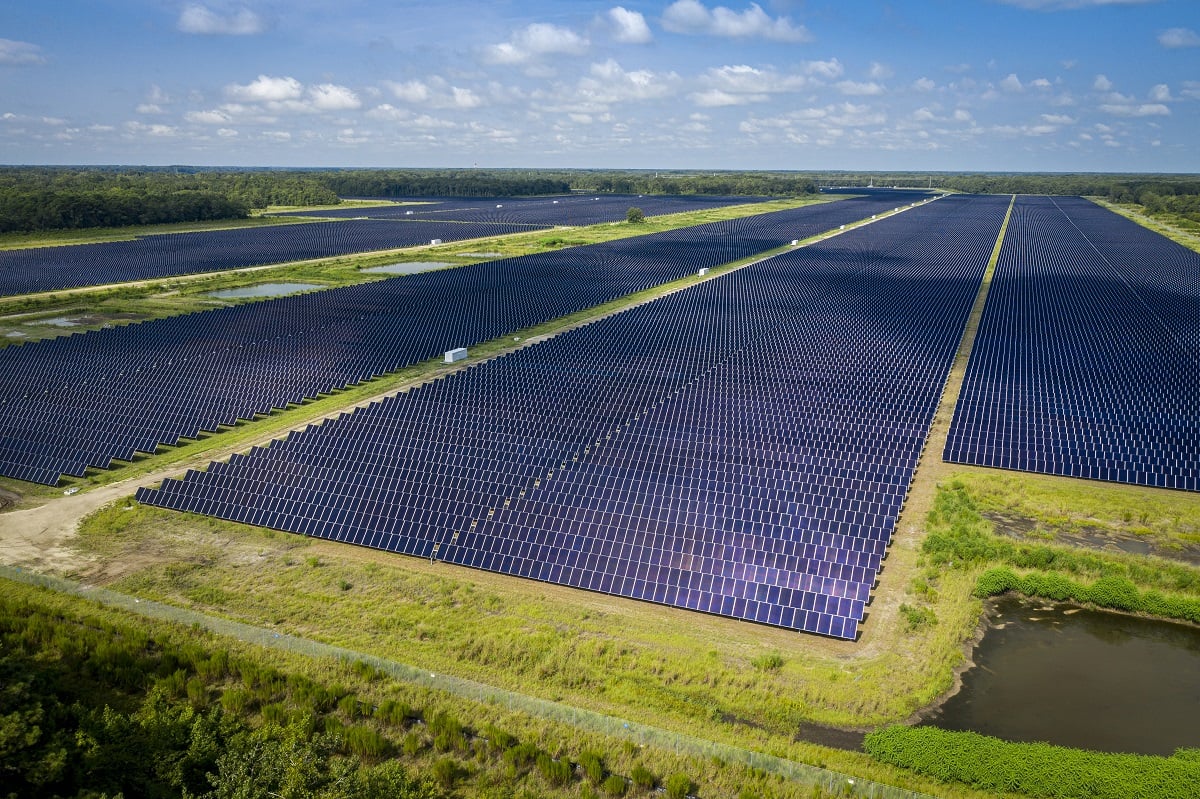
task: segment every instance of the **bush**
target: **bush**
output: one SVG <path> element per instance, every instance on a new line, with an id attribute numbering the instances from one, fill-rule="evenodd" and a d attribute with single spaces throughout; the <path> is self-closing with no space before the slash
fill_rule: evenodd
<path id="1" fill-rule="evenodd" d="M 877 760 L 934 777 L 944 782 L 958 782 L 989 793 L 1003 792 L 1058 799 L 1124 799 L 1128 797 L 1153 797 L 1157 799 L 1190 799 L 1200 795 L 1200 771 L 1195 760 L 1183 755 L 1166 758 L 1141 755 L 1099 753 L 1037 743 L 1013 743 L 969 732 L 952 732 L 930 727 L 894 726 L 869 733 L 864 740 L 864 750 Z"/>
<path id="2" fill-rule="evenodd" d="M 405 726 L 412 715 L 412 710 L 407 704 L 393 700 L 386 700 L 380 706 L 376 708 L 373 715 L 379 722 L 398 727 Z"/>
<path id="3" fill-rule="evenodd" d="M 551 786 L 560 787 L 570 783 L 573 775 L 573 770 L 568 760 L 554 760 L 547 753 L 542 753 L 537 756 L 537 767 L 542 776 Z"/>
<path id="4" fill-rule="evenodd" d="M 608 796 L 619 797 L 624 796 L 628 789 L 628 786 L 625 778 L 615 774 L 612 774 L 607 777 L 602 784 L 602 788 Z"/>
<path id="5" fill-rule="evenodd" d="M 469 774 L 454 758 L 444 757 L 435 762 L 432 769 L 435 780 L 442 786 L 448 789 L 453 788 L 456 783 Z"/>
<path id="6" fill-rule="evenodd" d="M 675 773 L 668 778 L 664 786 L 666 796 L 670 799 L 684 799 L 696 791 L 696 787 L 692 780 L 686 775 L 681 773 Z"/>
<path id="7" fill-rule="evenodd" d="M 504 760 L 518 769 L 527 768 L 534 763 L 541 752 L 539 748 L 534 744 L 526 742 L 517 744 L 506 750 L 504 754 Z"/>
<path id="8" fill-rule="evenodd" d="M 784 665 L 785 661 L 781 654 L 777 652 L 771 652 L 760 655 L 752 660 L 752 665 L 757 669 L 764 672 L 778 671 Z"/>
<path id="9" fill-rule="evenodd" d="M 643 765 L 639 764 L 633 767 L 630 775 L 633 783 L 638 788 L 644 790 L 650 790 L 656 787 L 658 782 L 657 777 Z"/>
<path id="10" fill-rule="evenodd" d="M 591 750 L 585 750 L 579 754 L 579 764 L 587 778 L 595 785 L 600 785 L 605 777 L 605 769 L 602 757 L 601 755 Z"/>

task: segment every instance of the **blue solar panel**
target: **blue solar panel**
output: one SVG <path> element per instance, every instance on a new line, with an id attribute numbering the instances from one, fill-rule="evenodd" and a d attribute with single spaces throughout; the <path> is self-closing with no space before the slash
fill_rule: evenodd
<path id="1" fill-rule="evenodd" d="M 879 200 L 850 200 L 637 238 L 393 279 L 5 348 L 0 354 L 0 435 L 14 450 L 50 459 L 33 464 L 16 454 L 0 457 L 0 474 L 56 484 L 60 473 L 79 474 L 84 466 L 107 468 L 113 458 L 121 459 L 209 431 L 389 373 L 457 347 L 486 341 L 694 273 L 698 267 L 715 266 L 762 252 L 876 210 Z"/>
<path id="2" fill-rule="evenodd" d="M 944 452 L 946 461 L 1032 472 L 1196 491 L 1200 483 L 1200 256 L 1082 198 L 1018 197 Z"/>
<path id="3" fill-rule="evenodd" d="M 377 403 L 137 495 L 143 502 L 648 601 L 841 638 L 855 638 L 1006 206 L 1005 199 L 956 197 L 704 283 Z"/>

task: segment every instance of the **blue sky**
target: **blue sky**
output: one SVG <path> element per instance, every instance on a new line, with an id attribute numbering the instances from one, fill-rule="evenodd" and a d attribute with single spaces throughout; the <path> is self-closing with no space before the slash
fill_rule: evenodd
<path id="1" fill-rule="evenodd" d="M 1196 0 L 769 0 L 566 1 L 248 0 L 12 0 L 0 17 L 0 163 L 508 167 L 1200 172 L 1200 3 Z"/>

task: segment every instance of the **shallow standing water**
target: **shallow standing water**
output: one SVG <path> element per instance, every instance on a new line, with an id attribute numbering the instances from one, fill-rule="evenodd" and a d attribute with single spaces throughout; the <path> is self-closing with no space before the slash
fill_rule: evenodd
<path id="1" fill-rule="evenodd" d="M 1101 751 L 1169 755 L 1179 747 L 1200 747 L 1200 628 L 1009 597 L 998 600 L 992 616 L 994 623 L 974 652 L 975 666 L 963 675 L 963 689 L 921 723 L 947 729 L 967 730 L 1014 741 L 1042 741 L 1065 746 Z"/>
<path id="2" fill-rule="evenodd" d="M 415 274 L 454 265 L 448 262 L 425 261 L 421 262 L 407 262 L 367 268 L 360 270 L 367 273 L 382 273 L 400 275 Z"/>
<path id="3" fill-rule="evenodd" d="M 322 287 L 318 284 L 298 283 L 266 283 L 252 286 L 209 292 L 209 296 L 222 299 L 253 298 L 282 296 Z"/>

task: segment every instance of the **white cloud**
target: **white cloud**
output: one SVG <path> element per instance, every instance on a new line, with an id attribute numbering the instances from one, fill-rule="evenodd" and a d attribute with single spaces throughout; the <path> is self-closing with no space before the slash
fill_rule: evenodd
<path id="1" fill-rule="evenodd" d="M 46 60 L 38 46 L 27 42 L 0 38 L 0 65 L 31 66 L 45 64 Z"/>
<path id="2" fill-rule="evenodd" d="M 163 124 L 146 124 L 134 121 L 125 122 L 126 135 L 135 137 L 142 136 L 157 138 L 171 138 L 176 136 L 179 132 L 178 128 Z"/>
<path id="3" fill-rule="evenodd" d="M 223 15 L 217 13 L 201 5 L 190 5 L 183 8 L 176 27 L 182 32 L 191 34 L 214 35 L 251 35 L 261 33 L 265 28 L 263 20 L 251 10 L 245 8 Z"/>
<path id="4" fill-rule="evenodd" d="M 1183 84 L 1183 88 L 1180 94 L 1193 99 L 1200 99 L 1200 81 L 1185 81 Z"/>
<path id="5" fill-rule="evenodd" d="M 1174 99 L 1167 84 L 1158 84 L 1151 88 L 1150 95 L 1151 100 L 1162 103 L 1169 102 Z"/>
<path id="6" fill-rule="evenodd" d="M 1032 81 L 1030 85 L 1039 89 L 1048 89 L 1052 87 L 1051 81 L 1043 77 L 1042 78 L 1038 78 Z"/>
<path id="7" fill-rule="evenodd" d="M 665 9 L 662 18 L 663 27 L 671 32 L 685 34 L 701 34 L 737 38 L 762 38 L 786 42 L 806 42 L 812 40 L 812 36 L 803 25 L 794 25 L 787 16 L 772 18 L 756 3 L 751 3 L 747 9 L 739 13 L 723 6 L 717 6 L 711 10 L 698 0 L 677 0 Z"/>
<path id="8" fill-rule="evenodd" d="M 826 61 L 809 61 L 804 64 L 804 69 L 807 74 L 828 79 L 834 79 L 841 76 L 844 72 L 844 68 L 837 58 L 833 58 Z"/>
<path id="9" fill-rule="evenodd" d="M 1014 73 L 1010 73 L 1007 77 L 1002 80 L 999 85 L 1005 92 L 1019 92 L 1023 90 L 1023 86 L 1017 75 Z"/>
<path id="10" fill-rule="evenodd" d="M 645 44 L 651 42 L 653 37 L 644 17 L 640 12 L 627 10 L 620 5 L 609 10 L 607 15 L 613 30 L 614 38 L 619 42 L 631 44 Z"/>
<path id="11" fill-rule="evenodd" d="M 1114 116 L 1131 117 L 1169 116 L 1171 112 L 1166 105 L 1160 103 L 1135 105 L 1131 104 L 1102 104 L 1099 109 Z"/>
<path id="12" fill-rule="evenodd" d="M 404 102 L 413 103 L 424 103 L 430 98 L 430 89 L 428 85 L 418 80 L 403 82 L 384 81 L 384 85 L 391 91 L 396 98 Z"/>
<path id="13" fill-rule="evenodd" d="M 138 105 L 135 109 L 137 113 L 145 115 L 159 115 L 165 113 L 162 107 L 153 103 L 144 103 Z"/>
<path id="14" fill-rule="evenodd" d="M 954 120 L 960 122 L 970 122 L 973 118 L 970 112 L 964 109 L 957 109 L 953 115 Z"/>
<path id="15" fill-rule="evenodd" d="M 872 62 L 868 73 L 868 77 L 873 80 L 881 80 L 890 78 L 894 75 L 894 71 L 889 67 L 878 62 Z"/>
<path id="16" fill-rule="evenodd" d="M 716 89 L 712 89 L 701 92 L 692 93 L 689 97 L 698 107 L 720 107 L 742 105 L 759 102 L 764 102 L 769 99 L 767 94 L 736 94 Z"/>
<path id="17" fill-rule="evenodd" d="M 347 87 L 331 84 L 321 84 L 309 88 L 308 93 L 313 108 L 318 111 L 329 111 L 354 110 L 361 107 L 361 102 L 356 93 Z"/>
<path id="18" fill-rule="evenodd" d="M 508 42 L 490 46 L 484 49 L 484 57 L 487 62 L 498 64 L 518 64 L 530 61 L 546 55 L 581 55 L 586 52 L 590 44 L 586 38 L 566 28 L 546 23 L 534 23 L 513 34 Z"/>
<path id="19" fill-rule="evenodd" d="M 1158 42 L 1164 47 L 1172 49 L 1185 48 L 1200 47 L 1200 34 L 1193 30 L 1186 28 L 1172 28 L 1162 32 L 1158 37 Z"/>
<path id="20" fill-rule="evenodd" d="M 238 136 L 239 134 L 237 130 L 229 128 L 220 128 L 217 132 L 218 136 L 222 138 L 233 138 Z"/>
<path id="21" fill-rule="evenodd" d="M 218 109 L 188 112 L 184 117 L 186 121 L 198 124 L 225 125 L 232 121 L 231 115 L 225 111 Z"/>
<path id="22" fill-rule="evenodd" d="M 672 94 L 679 79 L 674 72 L 662 74 L 646 70 L 626 71 L 612 58 L 605 62 L 592 64 L 589 76 L 580 80 L 576 92 L 586 102 L 600 106 L 622 102 L 658 99 Z"/>
<path id="23" fill-rule="evenodd" d="M 281 102 L 300 99 L 303 93 L 303 85 L 293 77 L 273 77 L 261 74 L 256 80 L 247 85 L 232 84 L 226 87 L 225 93 L 232 99 L 244 102 Z"/>
<path id="24" fill-rule="evenodd" d="M 1048 114 L 1042 114 L 1041 119 L 1046 123 L 1052 125 L 1068 125 L 1073 124 L 1077 121 L 1068 115 Z"/>
<path id="25" fill-rule="evenodd" d="M 1104 74 L 1098 74 L 1094 80 L 1093 84 L 1093 88 L 1098 91 L 1109 91 L 1113 89 L 1114 85 Z"/>
<path id="26" fill-rule="evenodd" d="M 923 92 L 928 92 L 936 88 L 936 84 L 930 79 L 926 77 L 922 77 L 913 82 L 913 87 L 917 90 Z"/>
<path id="27" fill-rule="evenodd" d="M 451 103 L 454 107 L 462 109 L 468 109 L 477 107 L 482 104 L 482 100 L 472 90 L 455 86 L 451 88 Z"/>
<path id="28" fill-rule="evenodd" d="M 857 82 L 848 80 L 839 82 L 835 85 L 839 92 L 848 96 L 877 96 L 883 94 L 885 90 L 883 86 L 874 82 Z"/>

